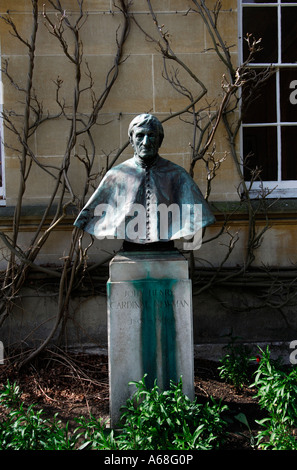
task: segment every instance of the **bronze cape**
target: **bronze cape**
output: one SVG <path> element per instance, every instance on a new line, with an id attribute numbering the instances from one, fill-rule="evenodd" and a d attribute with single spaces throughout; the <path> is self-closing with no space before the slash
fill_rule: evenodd
<path id="1" fill-rule="evenodd" d="M 74 225 L 98 238 L 118 238 L 142 244 L 176 239 L 193 236 L 198 230 L 215 222 L 215 219 L 199 188 L 184 168 L 157 155 L 153 161 L 145 164 L 137 155 L 108 171 L 98 187 L 76 219 Z M 164 222 L 162 228 L 161 211 L 162 207 L 175 210 L 164 212 L 168 220 Z M 180 216 L 176 224 L 176 217 L 176 208 L 180 209 Z M 164 231 L 164 225 L 169 229 Z"/>

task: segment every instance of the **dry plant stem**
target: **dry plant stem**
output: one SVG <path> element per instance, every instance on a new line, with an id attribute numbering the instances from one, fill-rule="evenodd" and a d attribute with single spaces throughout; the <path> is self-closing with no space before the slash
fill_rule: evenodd
<path id="1" fill-rule="evenodd" d="M 248 231 L 248 239 L 245 260 L 245 268 L 247 269 L 251 265 L 255 258 L 254 251 L 260 246 L 263 236 L 269 227 L 267 212 L 266 213 L 266 223 L 263 229 L 256 233 L 256 227 L 257 223 L 255 210 L 254 210 L 250 196 L 250 190 L 256 180 L 260 178 L 260 173 L 254 175 L 248 188 L 243 174 L 244 162 L 239 162 L 236 148 L 236 140 L 242 121 L 243 117 L 241 113 L 234 126 L 232 119 L 232 114 L 226 110 L 222 116 L 223 123 L 227 132 L 231 155 L 239 176 L 240 177 L 241 197 L 245 202 L 248 213 L 249 226 Z M 249 46 L 249 55 L 246 61 L 237 69 L 234 83 L 238 90 L 243 86 L 247 85 L 254 91 L 250 96 L 250 100 L 257 91 L 270 77 L 275 71 L 271 68 L 267 68 L 260 74 L 254 74 L 249 66 L 258 50 L 260 41 L 253 38 L 250 35 L 246 38 Z M 263 201 L 266 195 L 263 195 Z M 240 102 L 238 98 L 237 103 Z"/>
<path id="2" fill-rule="evenodd" d="M 152 19 L 155 25 L 160 39 L 158 40 L 154 38 L 145 31 L 143 29 L 136 20 L 133 16 L 133 20 L 146 36 L 148 40 L 149 40 L 157 45 L 164 59 L 169 59 L 174 61 L 184 69 L 189 75 L 199 86 L 201 90 L 197 97 L 195 101 L 196 102 L 202 98 L 206 94 L 207 90 L 205 85 L 199 78 L 173 51 L 168 40 L 167 33 L 163 31 L 163 27 L 159 25 L 158 21 L 151 4 L 150 0 L 147 0 L 148 5 Z"/>
<path id="3" fill-rule="evenodd" d="M 13 28 L 13 35 L 23 42 L 27 46 L 29 63 L 26 86 L 23 91 L 25 92 L 25 100 L 23 126 L 21 138 L 22 149 L 20 157 L 20 179 L 19 190 L 13 218 L 12 231 L 12 239 L 11 244 L 13 249 L 10 253 L 10 258 L 7 267 L 2 289 L 5 289 L 8 284 L 9 293 L 5 292 L 6 298 L 11 298 L 18 290 L 13 281 L 17 276 L 15 253 L 19 231 L 23 197 L 26 187 L 26 180 L 28 176 L 28 166 L 31 167 L 30 160 L 28 164 L 28 149 L 29 125 L 31 106 L 32 86 L 33 82 L 34 62 L 36 39 L 38 27 L 38 0 L 32 0 L 32 20 L 33 22 L 30 42 L 24 40 L 20 37 L 14 24 L 9 15 L 1 18 Z M 0 313 L 6 312 L 5 317 L 10 313 L 11 303 L 4 300 L 0 308 Z M 22 274 L 24 278 L 24 271 Z"/>
<path id="4" fill-rule="evenodd" d="M 55 98 L 58 112 L 52 115 L 44 112 L 42 104 L 33 90 L 34 78 L 34 58 L 38 27 L 38 0 L 32 0 L 32 31 L 30 41 L 22 38 L 9 14 L 1 19 L 11 26 L 13 36 L 28 48 L 28 77 L 26 85 L 22 87 L 10 73 L 8 63 L 3 63 L 2 72 L 16 91 L 25 97 L 22 129 L 20 133 L 9 112 L 3 112 L 4 124 L 15 136 L 22 149 L 14 149 L 20 156 L 20 184 L 13 222 L 13 234 L 11 240 L 5 233 L 0 233 L 0 237 L 10 252 L 10 259 L 3 279 L 0 312 L 0 326 L 10 312 L 15 300 L 21 296 L 21 289 L 33 269 L 60 281 L 57 294 L 58 302 L 51 332 L 38 348 L 29 352 L 22 364 L 28 363 L 48 346 L 60 328 L 61 338 L 67 321 L 71 294 L 82 282 L 83 278 L 92 276 L 98 265 L 88 266 L 87 254 L 93 240 L 84 249 L 83 235 L 78 229 L 74 228 L 61 266 L 56 269 L 38 266 L 38 256 L 53 231 L 66 219 L 68 206 L 74 205 L 79 211 L 85 203 L 85 198 L 100 176 L 94 166 L 96 152 L 93 134 L 100 113 L 119 77 L 120 66 L 130 58 L 124 57 L 124 46 L 130 31 L 130 21 L 134 21 L 147 40 L 154 43 L 163 59 L 164 71 L 163 76 L 175 91 L 188 99 L 185 106 L 162 119 L 163 123 L 176 117 L 192 125 L 191 162 L 189 172 L 193 177 L 195 164 L 200 161 L 205 164 L 207 172 L 206 199 L 211 197 L 212 185 L 224 159 L 216 160 L 215 138 L 219 124 L 223 121 L 229 140 L 230 152 L 240 176 L 241 186 L 249 219 L 248 241 L 244 265 L 226 274 L 223 269 L 238 241 L 238 233 L 232 234 L 228 226 L 229 219 L 234 214 L 227 214 L 216 235 L 203 243 L 218 239 L 224 234 L 228 239 L 225 256 L 209 277 L 205 285 L 195 290 L 197 294 L 218 284 L 232 282 L 252 265 L 255 250 L 260 246 L 263 237 L 269 226 L 265 204 L 261 207 L 266 215 L 266 223 L 262 229 L 257 229 L 258 210 L 253 205 L 243 176 L 242 165 L 238 158 L 235 142 L 243 117 L 233 118 L 239 110 L 241 86 L 245 85 L 249 87 L 251 99 L 270 75 L 270 69 L 259 75 L 251 73 L 250 64 L 259 47 L 259 42 L 251 36 L 247 37 L 250 53 L 248 60 L 237 69 L 233 67 L 230 51 L 218 29 L 222 1 L 217 1 L 213 10 L 208 9 L 204 0 L 192 0 L 193 7 L 187 14 L 198 14 L 202 18 L 218 58 L 226 67 L 226 73 L 221 82 L 223 94 L 217 103 L 207 103 L 207 86 L 193 70 L 173 51 L 168 33 L 158 21 L 150 0 L 146 1 L 158 37 L 147 33 L 129 11 L 130 1 L 118 0 L 114 5 L 120 14 L 121 26 L 117 31 L 115 41 L 116 47 L 113 65 L 107 73 L 104 87 L 99 91 L 95 89 L 92 73 L 88 63 L 84 62 L 81 32 L 88 18 L 83 9 L 83 0 L 77 0 L 78 14 L 74 21 L 67 13 L 61 0 L 47 0 L 56 11 L 55 22 L 44 6 L 43 17 L 46 28 L 61 46 L 66 60 L 72 64 L 73 76 L 73 92 L 71 104 L 63 98 L 63 80 L 59 76 L 55 81 Z M 18 245 L 18 237 L 21 227 L 21 211 L 28 178 L 35 164 L 53 179 L 52 194 L 27 250 L 22 250 Z M 30 147 L 30 141 L 40 126 L 46 126 L 49 120 L 62 119 L 68 124 L 68 135 L 61 166 L 42 165 Z M 80 194 L 76 194 L 69 175 L 73 158 L 80 162 L 85 178 Z M 275 282 L 270 294 L 264 301 L 278 309 L 296 297 L 289 291 L 277 301 L 273 302 L 273 295 L 279 295 L 280 288 Z M 107 158 L 106 171 L 111 168 L 128 145 L 128 140 L 111 159 Z M 89 94 L 91 105 L 89 112 L 85 114 L 80 112 L 81 97 Z M 192 81 L 193 89 L 183 83 L 174 67 L 180 67 Z M 77 155 L 78 136 L 84 139 L 80 146 L 84 154 Z M 191 271 L 194 275 L 195 261 L 191 251 Z M 87 86 L 82 85 L 83 73 L 87 79 Z M 259 173 L 255 172 L 252 180 L 259 178 Z M 265 201 L 264 190 L 261 198 Z"/>
<path id="5" fill-rule="evenodd" d="M 70 121 L 69 136 L 63 161 L 56 178 L 56 184 L 48 205 L 37 230 L 33 237 L 30 247 L 25 254 L 17 246 L 17 241 L 20 225 L 20 218 L 22 203 L 22 197 L 26 189 L 25 182 L 29 175 L 32 161 L 36 161 L 34 154 L 28 163 L 28 147 L 27 142 L 29 131 L 34 132 L 40 124 L 45 124 L 48 118 L 40 119 L 39 113 L 42 108 L 34 96 L 34 103 L 36 107 L 38 119 L 35 126 L 30 128 L 29 124 L 30 112 L 32 108 L 31 100 L 34 64 L 34 55 L 36 39 L 38 10 L 36 1 L 33 8 L 34 27 L 29 50 L 29 64 L 28 83 L 26 89 L 22 90 L 26 96 L 26 108 L 24 114 L 24 127 L 22 141 L 21 182 L 14 220 L 13 244 L 4 234 L 0 234 L 2 239 L 11 252 L 11 262 L 3 286 L 5 299 L 2 305 L 2 310 L 6 308 L 6 313 L 9 314 L 7 299 L 12 299 L 19 291 L 26 279 L 29 269 L 33 267 L 51 276 L 60 277 L 58 310 L 52 330 L 42 345 L 24 361 L 27 362 L 37 355 L 49 342 L 55 333 L 61 320 L 67 313 L 68 305 L 76 273 L 78 272 L 79 265 L 83 263 L 86 253 L 78 248 L 81 237 L 77 228 L 74 229 L 68 255 L 65 258 L 62 270 L 53 270 L 40 267 L 33 263 L 54 228 L 65 218 L 67 205 L 74 202 L 76 198 L 68 178 L 68 172 L 70 165 L 70 157 L 75 145 L 77 136 L 83 133 L 87 135 L 93 149 L 93 157 L 95 153 L 94 145 L 91 133 L 91 128 L 96 122 L 97 117 L 117 78 L 122 59 L 123 45 L 129 33 L 129 18 L 125 1 L 120 1 L 121 9 L 124 20 L 121 37 L 117 39 L 117 50 L 114 65 L 107 75 L 106 86 L 99 99 L 93 103 L 93 107 L 89 121 L 85 123 L 78 112 L 80 96 L 86 89 L 80 89 L 82 50 L 79 33 L 83 16 L 81 1 L 79 18 L 74 25 L 69 22 L 64 11 L 61 15 L 58 28 L 54 27 L 53 22 L 49 24 L 57 38 L 63 46 L 65 56 L 71 59 L 74 66 L 75 74 L 72 110 L 72 117 Z M 63 37 L 64 27 L 64 21 L 72 33 L 75 45 L 73 55 L 70 57 L 68 46 Z M 44 231 L 44 224 L 50 213 L 51 207 L 60 191 L 56 213 L 52 219 L 48 228 Z M 87 194 L 91 176 L 93 158 L 86 167 L 87 171 L 87 177 L 83 197 Z M 65 106 L 59 101 L 61 111 L 55 116 L 68 118 L 65 113 Z M 60 1 L 51 3 L 60 13 L 62 8 Z M 59 98 L 61 83 L 57 80 L 57 102 Z M 66 193 L 70 193 L 71 199 L 65 202 L 64 198 Z M 19 258 L 21 264 L 15 265 L 15 256 Z M 9 24 L 17 31 L 11 19 L 9 19 Z M 44 10 L 44 17 L 46 21 L 50 20 Z M 91 74 L 89 69 L 90 85 L 90 89 L 92 85 Z M 78 123 L 84 123 L 83 127 L 78 128 Z M 79 204 L 79 209 L 84 203 L 84 199 Z M 6 316 L 2 315 L 1 324 Z M 18 34 L 14 35 L 19 38 Z"/>
<path id="6" fill-rule="evenodd" d="M 29 62 L 29 66 L 27 82 L 25 90 L 25 103 L 22 138 L 22 152 L 20 166 L 20 179 L 19 192 L 13 220 L 13 231 L 12 242 L 14 247 L 16 245 L 18 236 L 21 213 L 22 200 L 26 187 L 26 176 L 25 178 L 28 163 L 27 158 L 28 137 L 31 102 L 31 95 L 33 79 L 35 46 L 38 26 L 38 9 L 37 0 L 32 2 L 33 9 L 32 13 L 33 23 L 31 39 L 30 44 L 29 42 L 25 42 L 28 49 Z M 13 271 L 14 259 L 13 253 L 11 260 L 8 266 L 8 271 Z M 14 23 L 9 21 L 10 25 L 14 26 Z M 16 33 L 15 26 L 13 31 Z M 17 35 L 19 39 L 21 38 Z"/>
<path id="7" fill-rule="evenodd" d="M 77 136 L 85 133 L 89 138 L 93 147 L 93 141 L 91 133 L 91 128 L 96 122 L 98 115 L 118 77 L 119 69 L 122 60 L 123 46 L 128 36 L 129 30 L 129 21 L 128 8 L 125 1 L 120 1 L 120 8 L 124 21 L 120 38 L 117 37 L 117 50 L 113 67 L 107 74 L 106 87 L 98 100 L 93 103 L 93 108 L 87 124 L 78 112 L 79 103 L 81 95 L 85 90 L 80 88 L 82 55 L 82 48 L 79 35 L 80 22 L 83 18 L 82 9 L 79 18 L 74 25 L 71 25 L 61 7 L 60 2 L 56 2 L 55 6 L 61 15 L 58 27 L 55 27 L 44 10 L 43 15 L 48 24 L 49 29 L 56 37 L 62 46 L 66 57 L 70 58 L 69 48 L 64 38 L 63 21 L 72 33 L 75 45 L 73 55 L 71 55 L 71 60 L 74 66 L 75 74 L 75 83 L 72 108 L 72 118 L 70 124 L 68 141 L 61 169 L 61 178 L 60 182 L 64 191 L 70 192 L 71 198 L 70 203 L 75 202 L 76 198 L 68 178 L 68 171 L 70 164 L 70 158 L 77 140 Z M 62 331 L 66 324 L 70 298 L 79 267 L 83 264 L 86 253 L 79 248 L 81 244 L 81 235 L 78 229 L 74 228 L 68 255 L 64 259 L 64 264 L 60 279 L 57 314 L 54 324 L 51 331 L 43 343 L 26 358 L 24 360 L 22 364 L 23 365 L 29 362 L 35 357 L 48 345 L 55 334 L 62 321 Z M 49 234 L 65 215 L 61 215 L 60 219 L 55 219 L 49 228 L 37 243 L 38 249 L 43 245 Z M 84 195 L 87 195 L 91 167 L 89 158 L 83 162 L 88 162 L 85 166 L 87 170 L 87 180 L 84 191 Z M 83 205 L 85 201 L 80 201 L 79 208 Z M 84 125 L 78 129 L 78 123 Z M 89 74 L 91 82 L 90 88 L 93 82 Z M 89 68 L 87 73 L 91 74 Z M 54 1 L 50 3 L 54 6 Z"/>
<path id="8" fill-rule="evenodd" d="M 135 18 L 133 18 L 138 27 L 143 31 L 148 40 L 155 43 L 159 48 L 164 60 L 165 78 L 172 86 L 176 91 L 188 97 L 190 104 L 176 115 L 184 114 L 191 109 L 193 113 L 193 156 L 189 171 L 190 175 L 194 176 L 194 168 L 197 161 L 202 159 L 208 151 L 213 142 L 219 124 L 222 119 L 223 114 L 228 107 L 230 99 L 238 89 L 238 83 L 224 88 L 224 95 L 218 108 L 209 122 L 200 131 L 200 138 L 197 140 L 196 136 L 197 132 L 197 115 L 208 108 L 204 108 L 197 112 L 195 110 L 195 106 L 207 94 L 207 87 L 191 69 L 175 54 L 170 45 L 168 34 L 164 29 L 164 25 L 160 26 L 156 15 L 152 7 L 150 0 L 147 0 L 148 6 L 160 40 L 156 39 L 143 30 Z M 213 20 L 209 10 L 203 1 L 199 2 L 194 2 L 210 33 L 215 45 L 215 49 L 219 57 L 225 63 L 232 76 L 233 70 L 229 52 L 222 39 L 216 27 L 216 21 Z M 191 92 L 177 80 L 177 76 L 170 78 L 166 66 L 166 60 L 172 60 L 184 69 L 187 73 L 199 86 L 201 90 L 197 97 L 194 99 Z M 207 199 L 210 193 L 210 178 L 208 181 L 208 188 L 206 194 Z M 218 41 L 221 46 L 223 53 L 220 52 L 217 46 Z M 205 143 L 203 137 L 208 132 Z M 217 8 L 216 17 L 221 9 Z M 171 114 L 169 118 L 174 117 Z M 208 109 L 210 113 L 210 105 Z"/>
<path id="9" fill-rule="evenodd" d="M 225 42 L 222 37 L 219 31 L 217 26 L 219 14 L 222 7 L 222 1 L 215 1 L 214 9 L 211 13 L 210 9 L 206 5 L 205 0 L 191 0 L 197 9 L 193 8 L 193 11 L 197 11 L 201 16 L 209 34 L 213 44 L 214 49 L 219 58 L 225 65 L 230 74 L 230 80 L 233 75 L 234 77 L 235 70 L 234 70 L 229 51 L 229 47 L 227 47 Z"/>
<path id="10" fill-rule="evenodd" d="M 251 34 L 247 35 L 246 40 L 248 44 L 249 54 L 245 62 L 235 70 L 232 64 L 229 50 L 226 46 L 217 28 L 219 12 L 223 2 L 218 1 L 212 14 L 206 5 L 204 0 L 192 0 L 204 22 L 210 35 L 214 49 L 227 68 L 229 80 L 223 77 L 222 86 L 225 92 L 224 97 L 219 108 L 215 123 L 212 130 L 214 132 L 217 125 L 222 120 L 225 126 L 228 135 L 231 154 L 239 175 L 242 189 L 247 206 L 249 223 L 248 236 L 244 268 L 245 271 L 251 265 L 255 258 L 254 251 L 260 246 L 264 234 L 269 227 L 267 215 L 265 227 L 257 233 L 256 228 L 256 219 L 249 193 L 249 189 L 246 185 L 241 164 L 239 162 L 235 142 L 242 120 L 242 116 L 239 117 L 236 124 L 232 126 L 230 119 L 232 115 L 228 106 L 232 96 L 234 96 L 238 107 L 239 103 L 238 94 L 243 86 L 249 85 L 251 92 L 251 98 L 258 88 L 263 85 L 273 72 L 270 67 L 257 75 L 252 73 L 250 66 L 255 55 L 260 49 L 260 40 L 255 39 Z M 206 143 L 205 149 L 209 148 L 209 144 L 213 141 L 212 132 L 209 137 L 209 142 Z M 197 159 L 205 154 L 197 154 Z M 208 187 L 208 197 L 210 193 L 210 187 Z"/>
<path id="11" fill-rule="evenodd" d="M 202 108 L 196 112 L 196 106 L 207 93 L 207 87 L 187 65 L 179 59 L 172 49 L 168 38 L 169 36 L 164 27 L 160 25 L 152 7 L 150 0 L 147 0 L 149 9 L 158 34 L 159 40 L 156 39 L 143 30 L 134 17 L 133 19 L 149 40 L 157 45 L 163 57 L 164 62 L 165 78 L 177 92 L 187 97 L 190 103 L 186 110 L 183 110 L 183 115 L 192 108 L 193 123 L 193 143 L 192 147 L 193 153 L 189 171 L 190 175 L 194 177 L 194 169 L 197 161 L 205 160 L 208 175 L 205 199 L 208 200 L 211 193 L 211 184 L 223 160 L 216 161 L 214 157 L 215 149 L 214 140 L 218 127 L 229 105 L 231 99 L 242 85 L 241 77 L 238 75 L 234 83 L 227 81 L 225 77 L 222 78 L 222 89 L 224 93 L 218 108 L 213 112 L 210 105 Z M 197 10 L 192 10 L 199 13 L 203 20 L 214 44 L 214 48 L 219 58 L 226 66 L 231 80 L 235 73 L 232 65 L 229 50 L 222 39 L 217 27 L 218 16 L 220 9 L 220 3 L 219 1 L 213 16 L 210 11 L 206 6 L 204 1 L 194 1 Z M 184 69 L 193 80 L 200 86 L 201 90 L 196 99 L 194 100 L 191 92 L 179 82 L 176 72 L 174 77 L 170 77 L 166 66 L 166 60 L 172 60 Z M 207 112 L 210 118 L 203 128 L 198 125 L 202 112 Z M 190 256 L 191 277 L 193 277 L 195 266 L 194 255 L 191 251 Z M 233 249 L 228 251 L 226 256 L 218 270 L 219 271 L 229 257 Z M 213 150 L 208 158 L 205 156 L 213 144 Z M 218 236 L 223 232 L 220 229 Z M 199 131 L 199 136 L 197 139 L 197 131 Z M 222 226 L 226 229 L 226 223 Z"/>

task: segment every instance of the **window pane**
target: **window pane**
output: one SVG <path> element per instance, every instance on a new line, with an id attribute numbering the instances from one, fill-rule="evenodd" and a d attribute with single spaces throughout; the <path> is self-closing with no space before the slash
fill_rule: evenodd
<path id="1" fill-rule="evenodd" d="M 261 44 L 262 50 L 256 54 L 254 62 L 257 63 L 275 63 L 278 61 L 277 28 L 277 7 L 245 7 L 243 10 L 243 37 L 245 39 L 247 32 L 257 39 L 262 38 Z M 246 41 L 244 41 L 243 48 L 243 52 L 244 60 L 246 60 L 249 53 Z"/>
<path id="2" fill-rule="evenodd" d="M 282 7 L 281 10 L 282 37 L 282 62 L 289 63 L 297 63 L 297 7 Z"/>
<path id="3" fill-rule="evenodd" d="M 285 68 L 280 70 L 280 89 L 281 121 L 284 122 L 297 122 L 297 68 Z"/>
<path id="4" fill-rule="evenodd" d="M 297 141 L 296 137 L 297 133 L 297 127 L 293 126 L 284 126 L 281 131 L 282 141 L 282 180 L 297 180 Z"/>
<path id="5" fill-rule="evenodd" d="M 276 0 L 242 0 L 242 3 L 257 3 L 255 4 L 260 3 L 275 3 L 278 1 Z"/>
<path id="6" fill-rule="evenodd" d="M 274 74 L 255 90 L 254 90 L 248 85 L 243 87 L 242 96 L 242 103 L 243 123 L 269 123 L 276 122 L 277 117 L 276 114 L 276 75 Z M 261 77 L 262 70 L 251 70 L 251 74 L 255 72 L 255 81 L 262 78 Z"/>
<path id="7" fill-rule="evenodd" d="M 243 146 L 244 160 L 249 154 L 250 156 L 246 164 L 244 175 L 246 181 L 251 181 L 251 171 L 257 167 L 263 170 L 262 171 L 260 176 L 263 181 L 273 181 L 277 180 L 277 136 L 276 127 L 272 126 L 270 127 L 257 127 L 259 128 L 252 127 L 243 129 Z"/>

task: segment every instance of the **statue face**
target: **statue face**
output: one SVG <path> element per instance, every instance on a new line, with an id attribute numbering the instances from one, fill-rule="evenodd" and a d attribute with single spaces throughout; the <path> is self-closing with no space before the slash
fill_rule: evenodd
<path id="1" fill-rule="evenodd" d="M 159 136 L 156 130 L 149 127 L 139 127 L 134 130 L 132 137 L 132 141 L 131 143 L 136 155 L 143 159 L 148 159 L 155 156 L 158 152 L 159 146 Z"/>

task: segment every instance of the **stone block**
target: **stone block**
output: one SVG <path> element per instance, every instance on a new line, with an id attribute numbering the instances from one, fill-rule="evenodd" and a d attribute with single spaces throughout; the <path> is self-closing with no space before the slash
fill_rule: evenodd
<path id="1" fill-rule="evenodd" d="M 125 253 L 121 252 L 110 262 L 110 277 L 107 285 L 108 299 L 108 333 L 109 355 L 110 407 L 111 426 L 116 426 L 120 417 L 120 409 L 135 390 L 128 382 L 141 380 L 146 373 L 146 385 L 151 388 L 156 380 L 161 390 L 169 389 L 171 380 L 176 382 L 182 377 L 184 393 L 192 400 L 194 396 L 193 353 L 192 301 L 191 282 L 188 276 L 188 262 L 179 252 L 149 253 Z"/>
<path id="2" fill-rule="evenodd" d="M 150 11 L 146 0 L 138 0 L 137 2 L 133 2 L 131 5 L 131 11 L 135 13 L 144 12 L 148 12 Z M 155 0 L 152 5 L 155 12 L 160 11 L 168 11 L 170 7 L 170 0 Z"/>
<path id="3" fill-rule="evenodd" d="M 13 13 L 17 12 L 18 13 L 31 12 L 32 10 L 32 2 L 29 0 L 20 0 L 13 2 L 10 0 L 0 0 L 0 12 L 5 14 L 8 10 Z M 42 8 L 45 3 L 49 10 L 53 10 L 53 8 L 49 3 L 47 0 L 39 0 L 38 5 L 39 9 L 43 9 Z M 77 3 L 72 0 L 66 0 L 63 2 L 64 8 L 68 8 L 76 4 Z"/>
<path id="4" fill-rule="evenodd" d="M 110 281 L 113 282 L 128 281 L 157 278 L 158 279 L 170 278 L 175 279 L 188 279 L 188 264 L 186 259 L 181 255 L 173 251 L 160 254 L 156 253 L 152 255 L 146 253 L 138 252 L 133 254 L 125 253 L 117 255 L 110 264 Z"/>
<path id="5" fill-rule="evenodd" d="M 2 71 L 3 95 L 3 99 L 6 110 L 12 110 L 16 113 L 20 114 L 23 113 L 24 107 L 24 92 L 16 90 L 16 88 L 12 85 L 3 72 Z M 12 56 L 8 58 L 8 72 L 11 77 L 13 77 L 16 83 L 19 88 L 24 88 L 26 83 L 26 79 L 28 68 L 28 58 L 25 56 L 19 55 L 21 56 Z M 13 121 L 17 128 L 21 125 L 21 118 L 17 118 L 13 116 L 14 120 Z M 7 57 L 2 57 L 2 66 L 4 69 L 4 60 Z"/>
<path id="6" fill-rule="evenodd" d="M 12 12 L 16 12 L 20 13 L 32 11 L 32 2 L 29 0 L 18 0 L 12 3 L 12 0 L 0 0 L 0 13 L 6 13 L 8 9 Z M 110 11 L 112 3 L 112 0 L 84 0 L 83 5 L 83 10 L 88 12 L 93 11 Z M 66 12 L 79 12 L 79 6 L 77 0 L 63 0 L 62 5 Z M 45 5 L 48 12 L 56 12 L 53 6 L 46 0 L 39 0 L 38 3 L 39 11 L 42 11 L 43 5 Z"/>
<path id="7" fill-rule="evenodd" d="M 164 31 L 168 31 L 170 43 L 170 46 L 177 55 L 180 53 L 187 54 L 198 53 L 203 51 L 205 47 L 204 24 L 200 15 L 190 13 L 187 15 L 183 13 L 171 14 L 158 14 L 158 20 L 160 25 L 164 25 Z M 191 31 L 191 41 L 189 38 L 188 31 Z"/>
<path id="8" fill-rule="evenodd" d="M 194 134 L 194 130 L 193 126 L 190 121 L 188 122 L 182 122 L 178 117 L 167 121 L 163 124 L 164 128 L 165 135 L 163 143 L 162 142 L 161 152 L 165 152 L 167 154 L 172 154 L 174 155 L 181 154 L 181 158 L 187 152 L 191 151 L 190 145 L 193 144 Z M 174 162 L 182 166 L 183 164 L 176 161 Z"/>
<path id="9" fill-rule="evenodd" d="M 26 45 L 15 37 L 12 27 L 1 20 L 0 24 L 1 30 L 0 29 L 1 39 L 1 51 L 2 55 L 12 54 L 19 55 L 24 55 L 28 53 L 28 49 Z M 25 41 L 30 41 L 30 38 L 33 24 L 31 10 L 27 13 L 19 14 L 22 12 L 16 12 L 8 6 L 5 11 L 3 7 L 0 3 L 0 12 L 3 12 L 4 16 L 7 14 L 7 10 L 9 10 L 12 19 L 15 25 L 19 35 L 24 38 Z M 11 6 L 11 2 L 7 2 Z"/>
<path id="10" fill-rule="evenodd" d="M 86 22 L 79 33 L 84 46 L 84 54 L 89 55 L 96 54 L 94 55 L 105 54 L 115 54 L 117 50 L 117 37 L 121 35 L 123 21 L 123 17 L 119 14 L 114 15 L 107 13 L 103 14 L 99 12 L 95 12 L 88 15 Z"/>
<path id="11" fill-rule="evenodd" d="M 89 12 L 96 11 L 96 12 L 100 11 L 104 11 L 109 12 L 111 9 L 112 4 L 112 0 L 84 0 L 83 5 L 83 11 Z M 67 10 L 74 11 L 74 12 L 79 10 L 78 2 L 73 0 L 63 0 L 63 7 Z M 50 4 L 49 7 L 47 8 L 50 8 Z"/>
<path id="12" fill-rule="evenodd" d="M 62 157 L 65 153 L 67 147 L 67 143 L 70 135 L 71 129 L 71 122 L 63 118 L 56 119 L 50 120 L 44 123 L 38 129 L 36 133 L 36 142 L 37 152 L 38 156 Z"/>
<path id="13" fill-rule="evenodd" d="M 97 119 L 96 124 L 91 130 L 91 134 L 93 139 L 97 155 L 106 156 L 111 155 L 118 150 L 121 145 L 120 136 L 120 131 L 121 125 L 120 120 L 118 115 L 114 114 L 99 114 Z M 79 145 L 76 146 L 76 151 L 79 155 L 83 155 L 84 151 L 81 145 L 84 142 L 87 146 L 91 154 L 92 149 L 86 135 L 82 134 L 83 135 L 78 136 L 77 141 Z"/>
<path id="14" fill-rule="evenodd" d="M 182 11 L 187 12 L 192 6 L 193 8 L 193 4 L 191 0 L 170 0 L 170 10 L 173 11 Z"/>
<path id="15" fill-rule="evenodd" d="M 13 11 L 24 11 L 29 10 L 30 12 L 30 5 L 32 9 L 32 5 L 30 1 L 28 0 L 18 0 L 18 2 L 14 2 L 13 9 Z M 11 0 L 0 0 L 0 12 L 5 14 L 7 11 L 8 10 L 12 10 L 11 5 L 12 7 Z"/>
<path id="16" fill-rule="evenodd" d="M 119 76 L 108 98 L 103 110 L 104 112 L 133 113 L 138 114 L 141 112 L 148 112 L 153 109 L 153 94 L 152 71 L 152 56 L 148 55 L 135 55 L 128 56 L 126 61 L 120 66 Z"/>
<path id="17" fill-rule="evenodd" d="M 222 6 L 221 11 L 236 10 L 237 10 L 237 0 L 225 0 L 222 2 Z M 217 4 L 217 0 L 208 0 L 207 2 L 207 6 L 211 11 L 215 8 Z"/>
<path id="18" fill-rule="evenodd" d="M 179 54 L 178 57 L 197 77 L 204 85 L 208 89 L 207 94 L 196 106 L 196 110 L 205 108 L 209 103 L 216 102 L 222 94 L 221 86 L 221 82 L 223 75 L 226 71 L 225 67 L 219 60 L 216 54 L 212 53 L 199 53 L 185 54 Z M 185 95 L 180 93 L 162 76 L 164 67 L 162 58 L 158 55 L 154 55 L 154 101 L 156 113 L 168 113 L 169 108 L 173 112 L 183 109 L 191 103 Z M 191 92 L 194 98 L 198 97 L 202 90 L 202 88 L 181 65 L 177 64 L 174 61 L 166 60 L 168 75 L 176 81 L 175 76 L 182 85 Z"/>
<path id="19" fill-rule="evenodd" d="M 220 11 L 218 18 L 217 27 L 220 34 L 223 39 L 224 43 L 228 47 L 230 47 L 230 52 L 236 52 L 238 43 L 238 29 L 233 25 L 237 25 L 237 10 L 227 9 L 227 3 L 225 8 L 224 4 L 224 10 Z M 213 43 L 212 39 L 209 34 L 206 34 L 206 48 L 210 48 L 213 47 Z M 230 5 L 233 2 L 229 2 Z"/>

